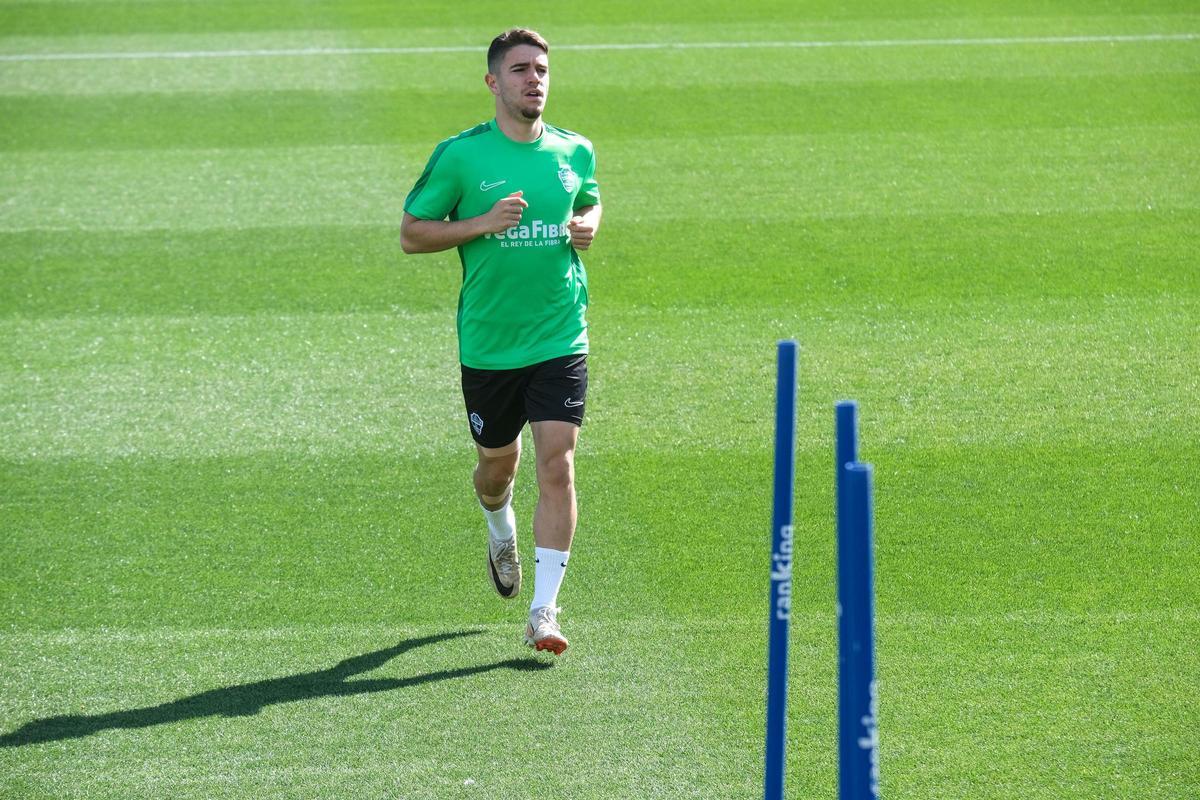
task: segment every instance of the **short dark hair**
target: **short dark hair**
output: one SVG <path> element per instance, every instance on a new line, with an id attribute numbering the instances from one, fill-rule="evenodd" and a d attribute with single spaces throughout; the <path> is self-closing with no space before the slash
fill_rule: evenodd
<path id="1" fill-rule="evenodd" d="M 514 28 L 504 32 L 493 39 L 488 49 L 487 58 L 488 72 L 495 75 L 506 53 L 515 47 L 522 45 L 531 45 L 539 48 L 548 55 L 549 46 L 545 39 L 534 30 L 522 28 Z"/>

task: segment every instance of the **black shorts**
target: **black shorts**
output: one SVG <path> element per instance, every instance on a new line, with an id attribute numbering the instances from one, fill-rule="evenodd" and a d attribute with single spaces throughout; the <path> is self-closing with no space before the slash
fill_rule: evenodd
<path id="1" fill-rule="evenodd" d="M 480 447 L 495 448 L 505 446 L 517 439 L 526 421 L 567 421 L 581 427 L 583 419 L 587 387 L 586 353 L 556 358 L 518 369 L 494 370 L 477 369 L 462 365 L 462 387 L 471 434 Z"/>

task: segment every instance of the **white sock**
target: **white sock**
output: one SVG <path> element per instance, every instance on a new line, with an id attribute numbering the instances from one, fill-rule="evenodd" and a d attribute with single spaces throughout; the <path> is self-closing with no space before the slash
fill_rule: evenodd
<path id="1" fill-rule="evenodd" d="M 547 548 L 535 547 L 535 572 L 534 595 L 531 604 L 531 609 L 547 606 L 556 607 L 558 593 L 564 577 L 570 551 L 560 551 Z"/>
<path id="2" fill-rule="evenodd" d="M 490 537 L 497 542 L 510 540 L 515 536 L 516 530 L 515 514 L 512 507 L 512 496 L 511 491 L 507 503 L 500 509 L 493 511 L 481 507 L 487 521 Z"/>

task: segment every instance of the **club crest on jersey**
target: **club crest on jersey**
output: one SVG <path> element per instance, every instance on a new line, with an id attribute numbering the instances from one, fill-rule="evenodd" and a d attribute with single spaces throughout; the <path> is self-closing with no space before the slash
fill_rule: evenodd
<path id="1" fill-rule="evenodd" d="M 569 193 L 574 191 L 578 185 L 578 177 L 569 166 L 562 166 L 558 171 L 558 176 L 563 186 L 565 191 Z"/>

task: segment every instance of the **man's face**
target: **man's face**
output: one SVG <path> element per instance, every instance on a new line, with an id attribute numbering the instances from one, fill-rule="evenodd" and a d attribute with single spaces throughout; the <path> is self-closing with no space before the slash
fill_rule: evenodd
<path id="1" fill-rule="evenodd" d="M 512 116 L 532 120 L 538 119 L 544 110 L 549 84 L 549 71 L 547 54 L 537 47 L 530 45 L 519 45 L 506 52 L 496 74 L 489 74 L 488 85 L 492 92 L 505 107 Z"/>

